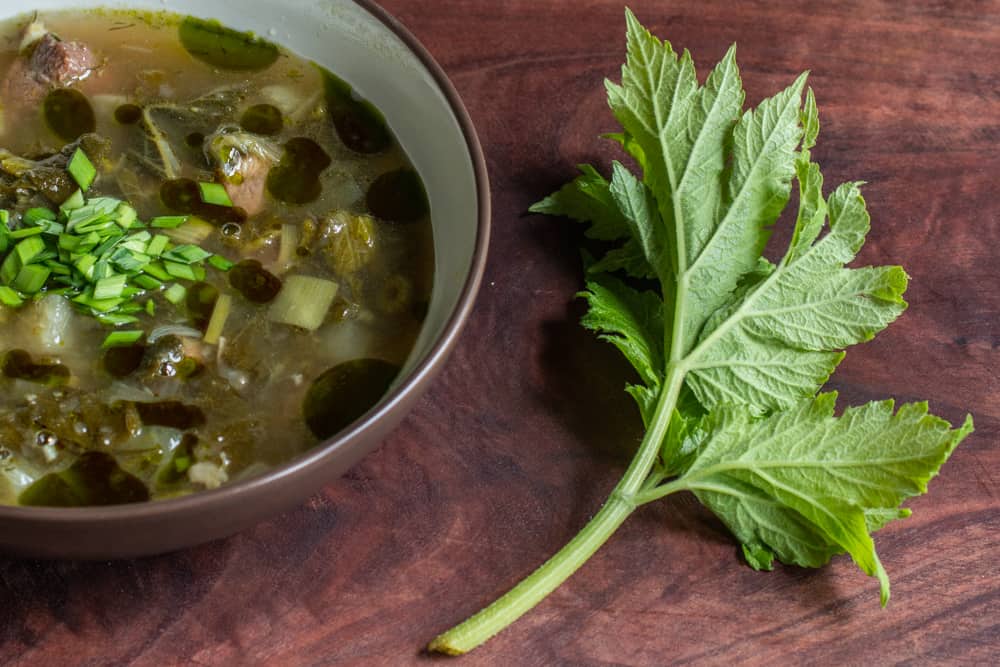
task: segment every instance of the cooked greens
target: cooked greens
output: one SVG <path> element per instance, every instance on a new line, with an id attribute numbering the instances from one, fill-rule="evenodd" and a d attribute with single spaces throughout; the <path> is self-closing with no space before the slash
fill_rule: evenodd
<path id="1" fill-rule="evenodd" d="M 806 567 L 819 567 L 838 554 L 847 553 L 863 572 L 878 579 L 882 605 L 889 600 L 889 578 L 876 553 L 871 533 L 910 514 L 900 503 L 923 492 L 957 445 L 973 430 L 971 416 L 957 429 L 929 414 L 926 402 L 896 406 L 890 399 L 836 412 L 836 393 L 818 393 L 850 345 L 868 341 L 903 312 L 907 275 L 897 266 L 850 267 L 868 234 L 870 221 L 858 183 L 847 182 L 824 196 L 822 175 L 810 152 L 819 132 L 818 109 L 802 75 L 788 88 L 747 111 L 733 48 L 699 86 L 691 56 L 654 37 L 628 12 L 628 55 L 620 83 L 606 83 L 609 103 L 624 132 L 614 137 L 643 171 L 641 180 L 616 161 L 609 181 L 590 165 L 569 185 L 531 208 L 534 212 L 566 216 L 588 224 L 588 236 L 615 244 L 607 254 L 588 264 L 584 325 L 618 348 L 638 373 L 640 381 L 626 389 L 637 402 L 647 433 L 625 474 L 606 503 L 574 540 L 498 601 L 433 641 L 429 649 L 457 655 L 475 648 L 528 611 L 580 567 L 637 507 L 680 491 L 690 491 L 725 523 L 740 543 L 747 562 L 756 569 L 771 569 L 774 559 Z M 793 178 L 799 182 L 798 211 L 790 243 L 776 263 L 762 256 L 771 228 L 790 199 Z M 621 274 L 657 283 L 655 292 L 620 278 Z"/>

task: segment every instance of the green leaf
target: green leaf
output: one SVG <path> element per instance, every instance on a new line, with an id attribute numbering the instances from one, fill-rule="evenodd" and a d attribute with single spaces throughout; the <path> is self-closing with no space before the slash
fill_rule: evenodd
<path id="1" fill-rule="evenodd" d="M 629 276 L 641 279 L 653 279 L 657 277 L 646 258 L 643 248 L 637 239 L 630 239 L 623 246 L 611 250 L 600 260 L 591 265 L 587 273 L 610 273 L 618 271 L 622 271 Z"/>
<path id="2" fill-rule="evenodd" d="M 672 262 L 670 252 L 670 242 L 666 237 L 666 231 L 659 217 L 656 200 L 648 187 L 636 178 L 620 163 L 616 161 L 613 165 L 613 173 L 610 190 L 616 204 L 626 221 L 634 243 L 640 250 L 654 274 L 663 283 L 669 283 L 673 278 Z"/>
<path id="3" fill-rule="evenodd" d="M 907 276 L 899 266 L 844 268 L 857 254 L 869 229 L 869 219 L 857 183 L 842 184 L 829 200 L 830 232 L 796 257 L 786 261 L 758 285 L 710 320 L 698 345 L 686 361 L 691 371 L 688 382 L 706 408 L 723 403 L 747 404 L 758 412 L 780 409 L 816 393 L 842 358 L 842 348 L 871 339 L 904 311 L 907 303 L 901 298 L 907 286 Z"/>
<path id="4" fill-rule="evenodd" d="M 661 383 L 664 364 L 662 353 L 664 332 L 662 315 L 663 303 L 659 296 L 649 291 L 639 292 L 611 275 L 599 275 L 588 281 L 587 290 L 580 295 L 588 301 L 589 310 L 582 320 L 583 326 L 600 334 L 600 338 L 615 345 L 631 363 L 647 387 L 655 394 Z"/>
<path id="5" fill-rule="evenodd" d="M 759 571 L 771 571 L 773 568 L 774 553 L 766 547 L 758 543 L 753 544 L 743 544 L 742 549 L 745 559 L 752 568 Z"/>
<path id="6" fill-rule="evenodd" d="M 735 218 L 719 218 L 725 207 L 722 177 L 733 123 L 738 119 L 744 96 L 735 61 L 735 49 L 731 48 L 700 89 L 689 52 L 677 57 L 668 42 L 661 42 L 642 27 L 631 12 L 627 12 L 629 57 L 622 71 L 622 85 L 606 82 L 609 104 L 625 130 L 624 144 L 645 170 L 644 180 L 654 193 L 674 257 L 672 268 L 682 290 L 712 272 L 712 286 L 698 285 L 721 293 L 706 299 L 694 296 L 696 303 L 684 311 L 684 349 L 688 348 L 711 312 L 724 302 L 742 274 L 757 262 L 756 246 L 767 240 L 762 229 L 751 229 Z M 748 235 L 758 237 L 760 242 L 741 248 L 735 240 Z M 738 193 L 737 201 L 744 201 L 743 193 Z M 701 264 L 689 274 L 691 265 Z"/>
<path id="7" fill-rule="evenodd" d="M 815 567 L 826 563 L 833 554 L 847 551 L 864 572 L 881 580 L 883 605 L 889 598 L 888 579 L 876 555 L 870 532 L 907 513 L 897 507 L 907 498 L 926 492 L 928 482 L 972 428 L 971 416 L 955 431 L 947 422 L 928 414 L 926 403 L 904 405 L 896 412 L 891 400 L 846 409 L 841 417 L 834 417 L 836 394 L 824 394 L 788 410 L 756 421 L 746 409 L 724 408 L 707 417 L 709 437 L 682 479 L 683 486 L 693 491 L 759 559 L 759 547 L 764 546 L 784 562 Z"/>
<path id="8" fill-rule="evenodd" d="M 611 241 L 628 238 L 630 234 L 629 225 L 618 208 L 610 192 L 610 184 L 591 165 L 583 164 L 578 167 L 582 174 L 556 192 L 530 207 L 529 211 L 535 213 L 567 217 L 580 222 L 591 223 L 585 234 L 590 238 Z"/>
<path id="9" fill-rule="evenodd" d="M 239 32 L 223 26 L 217 21 L 208 21 L 192 17 L 186 17 L 179 27 L 178 32 L 182 45 L 194 57 L 213 67 L 233 71 L 258 71 L 267 69 L 277 61 L 280 55 L 280 51 L 277 46 L 248 32 Z"/>

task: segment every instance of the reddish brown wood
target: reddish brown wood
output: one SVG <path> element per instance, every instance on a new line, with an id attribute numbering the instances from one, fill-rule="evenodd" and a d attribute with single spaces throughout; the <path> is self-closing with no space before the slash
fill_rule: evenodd
<path id="1" fill-rule="evenodd" d="M 392 665 L 421 663 L 421 644 L 503 592 L 575 533 L 612 487 L 639 432 L 634 410 L 620 389 L 628 377 L 622 360 L 579 328 L 571 296 L 581 283 L 573 230 L 563 223 L 522 214 L 529 204 L 563 182 L 580 160 L 608 161 L 612 148 L 595 137 L 614 128 L 602 97 L 602 78 L 615 75 L 624 55 L 621 2 L 581 0 L 495 2 L 386 0 L 385 4 L 429 46 L 456 82 L 479 128 L 491 169 L 495 218 L 489 270 L 474 318 L 447 370 L 417 410 L 380 450 L 303 507 L 231 539 L 169 556 L 117 563 L 52 563 L 0 560 L 0 663 L 8 665 Z M 764 575 L 744 567 L 722 526 L 687 496 L 641 510 L 577 576 L 513 628 L 462 662 L 471 665 L 551 665 L 996 663 L 1000 657 L 1000 453 L 998 449 L 1000 328 L 1000 2 L 665 2 L 634 1 L 635 12 L 657 33 L 689 48 L 704 71 L 735 39 L 750 101 L 754 103 L 809 67 L 825 124 L 816 153 L 829 183 L 863 178 L 875 226 L 863 259 L 904 264 L 913 277 L 910 312 L 879 339 L 851 353 L 833 383 L 851 403 L 877 397 L 932 398 L 933 409 L 955 421 L 970 409 L 978 427 L 931 486 L 931 495 L 913 501 L 914 517 L 880 532 L 877 545 L 894 582 L 891 606 L 879 610 L 876 586 L 842 557 L 820 572 L 786 568 Z"/>

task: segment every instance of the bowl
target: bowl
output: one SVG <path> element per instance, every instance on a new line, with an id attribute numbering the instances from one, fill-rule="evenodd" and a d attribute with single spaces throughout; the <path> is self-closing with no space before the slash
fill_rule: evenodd
<path id="1" fill-rule="evenodd" d="M 426 49 L 396 19 L 369 0 L 315 0 L 277 3 L 272 0 L 35 0 L 29 4 L 3 3 L 0 21 L 34 9 L 40 12 L 93 8 L 161 10 L 222 21 L 223 25 L 260 34 L 334 71 L 380 109 L 425 182 L 431 205 L 436 259 L 433 291 L 423 330 L 403 371 L 390 391 L 372 410 L 344 431 L 289 462 L 257 477 L 181 498 L 138 504 L 81 508 L 0 507 L 0 550 L 16 555 L 47 558 L 109 559 L 161 553 L 228 536 L 296 505 L 347 470 L 378 445 L 404 417 L 441 368 L 471 310 L 484 268 L 489 234 L 489 193 L 485 162 L 473 125 L 454 87 Z"/>

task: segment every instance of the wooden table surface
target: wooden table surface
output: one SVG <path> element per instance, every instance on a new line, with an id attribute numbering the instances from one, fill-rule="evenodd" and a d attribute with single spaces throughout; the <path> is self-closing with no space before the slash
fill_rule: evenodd
<path id="1" fill-rule="evenodd" d="M 571 225 L 525 214 L 526 207 L 570 177 L 575 163 L 591 159 L 606 166 L 614 151 L 596 136 L 614 128 L 601 91 L 603 77 L 616 76 L 625 51 L 621 1 L 386 0 L 385 4 L 430 48 L 456 83 L 475 121 L 487 155 L 493 185 L 494 241 L 479 304 L 446 370 L 416 410 L 378 451 L 301 507 L 230 539 L 162 557 L 107 563 L 0 561 L 0 663 L 7 665 L 402 665 L 428 662 L 419 650 L 427 640 L 500 594 L 576 533 L 614 485 L 639 434 L 637 413 L 621 390 L 629 376 L 624 361 L 577 326 L 581 306 L 570 301 L 582 278 Z M 815 154 L 829 183 L 863 178 L 874 227 L 863 260 L 904 264 L 913 278 L 906 316 L 875 341 L 851 352 L 832 383 L 846 403 L 887 396 L 931 399 L 933 410 L 954 421 L 971 410 L 978 426 L 931 486 L 930 494 L 910 503 L 915 515 L 878 533 L 877 546 L 893 581 L 893 602 L 881 611 L 875 584 L 842 556 L 819 572 L 779 566 L 772 574 L 750 571 L 720 523 L 690 497 L 674 497 L 639 511 L 582 571 L 520 623 L 460 663 L 469 665 L 860 664 L 997 664 L 1000 659 L 1000 381 L 1000 51 L 1000 1 L 666 2 L 636 0 L 633 9 L 657 34 L 691 50 L 703 74 L 735 40 L 751 103 L 789 83 L 798 71 L 810 68 L 824 126 Z"/>

